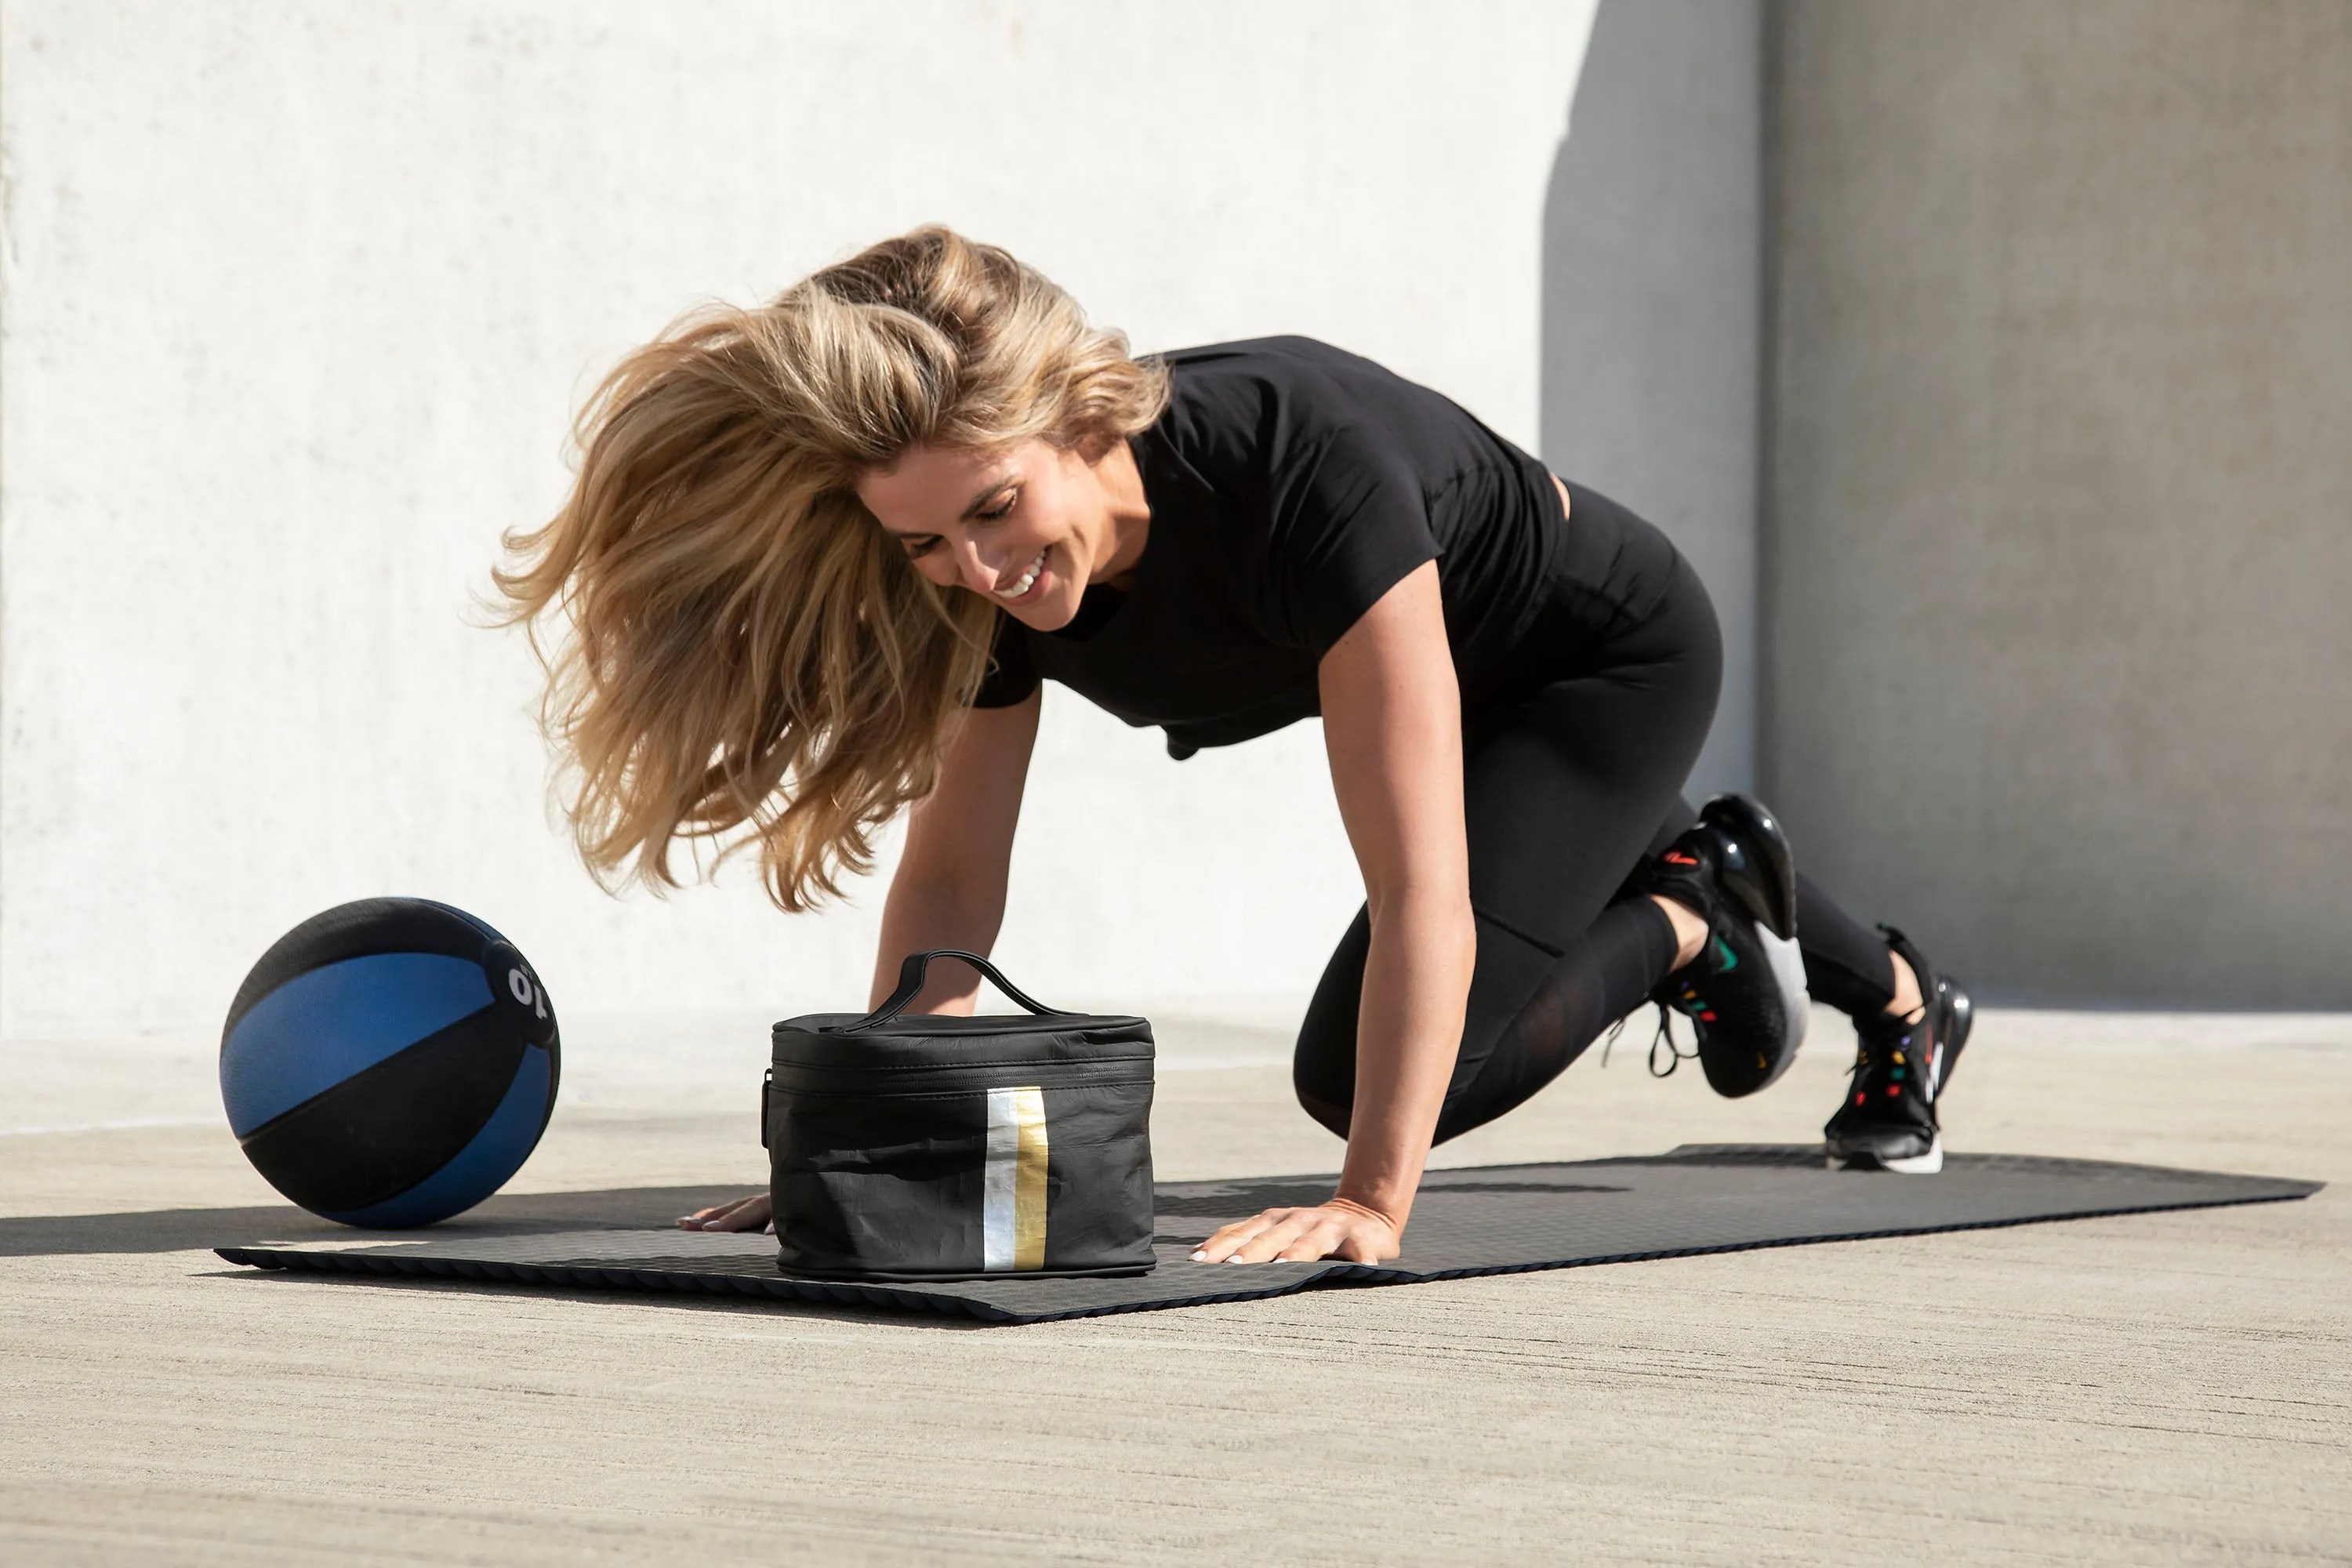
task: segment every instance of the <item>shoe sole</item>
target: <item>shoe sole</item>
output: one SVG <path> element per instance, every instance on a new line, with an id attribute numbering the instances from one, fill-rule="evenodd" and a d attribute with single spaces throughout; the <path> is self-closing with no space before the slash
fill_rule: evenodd
<path id="1" fill-rule="evenodd" d="M 1832 1151 L 1827 1156 L 1827 1168 L 1832 1170 L 1882 1170 L 1902 1174 L 1925 1175 L 1938 1173 L 1943 1169 L 1944 1152 L 1938 1133 L 1925 1152 L 1918 1155 L 1891 1158 L 1863 1152 L 1842 1153 Z"/>
<path id="2" fill-rule="evenodd" d="M 1973 999 L 1967 991 L 1946 977 L 1938 976 L 1938 998 L 1943 1006 L 1947 1037 L 1938 1046 L 1930 1103 L 1940 1104 L 1941 1096 L 1973 1029 Z"/>
<path id="3" fill-rule="evenodd" d="M 1752 929 L 1765 952 L 1782 996 L 1787 1043 L 1780 1059 L 1765 1080 L 1764 1087 L 1777 1080 L 1794 1061 L 1806 1036 L 1811 1016 L 1811 1000 L 1806 985 L 1801 948 L 1797 939 L 1778 937 L 1767 927 L 1759 924 Z"/>

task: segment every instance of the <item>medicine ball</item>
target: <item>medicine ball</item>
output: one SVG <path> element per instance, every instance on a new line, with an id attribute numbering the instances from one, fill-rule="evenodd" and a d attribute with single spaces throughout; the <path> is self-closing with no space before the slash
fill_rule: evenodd
<path id="1" fill-rule="evenodd" d="M 226 1017 L 220 1057 L 221 1090 L 231 1128 L 254 1166 L 283 1195 L 328 1219 L 363 1227 L 395 1228 L 429 1224 L 469 1208 L 498 1189 L 528 1159 L 552 1112 L 559 1076 L 558 1022 L 534 970 L 496 930 L 457 909 L 420 899 L 381 898 L 343 904 L 304 921 L 271 946 L 244 982 Z"/>

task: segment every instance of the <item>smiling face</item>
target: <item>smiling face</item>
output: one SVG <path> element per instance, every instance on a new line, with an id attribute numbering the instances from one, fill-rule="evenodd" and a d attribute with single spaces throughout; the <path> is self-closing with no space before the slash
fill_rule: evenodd
<path id="1" fill-rule="evenodd" d="M 926 446 L 911 448 L 887 468 L 867 470 L 856 483 L 857 496 L 925 576 L 944 587 L 961 586 L 988 597 L 1024 624 L 1045 632 L 1066 626 L 1076 614 L 1087 584 L 1123 575 L 1141 554 L 1140 487 L 1127 444 L 1118 441 L 1103 459 L 1089 463 L 1079 452 L 1034 439 L 1006 453 L 984 454 Z"/>

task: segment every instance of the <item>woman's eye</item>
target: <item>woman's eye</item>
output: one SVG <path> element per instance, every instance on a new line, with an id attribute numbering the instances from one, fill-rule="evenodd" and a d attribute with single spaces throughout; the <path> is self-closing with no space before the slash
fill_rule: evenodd
<path id="1" fill-rule="evenodd" d="M 992 509 L 980 511 L 976 516 L 982 521 L 998 521 L 1007 516 L 1016 504 L 1018 498 L 1018 491 L 1007 491 Z"/>
<path id="2" fill-rule="evenodd" d="M 916 559 L 927 555 L 935 548 L 939 542 L 936 537 L 930 537 L 917 541 L 905 542 L 905 550 L 908 559 Z"/>

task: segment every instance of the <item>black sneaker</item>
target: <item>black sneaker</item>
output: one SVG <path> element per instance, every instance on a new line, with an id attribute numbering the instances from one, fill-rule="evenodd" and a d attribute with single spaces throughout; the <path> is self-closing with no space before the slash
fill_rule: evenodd
<path id="1" fill-rule="evenodd" d="M 1879 1169 L 1914 1174 L 1936 1173 L 1943 1165 L 1937 1103 L 1969 1037 L 1973 1020 L 1972 1000 L 1956 981 L 1937 972 L 1903 931 L 1882 925 L 1889 945 L 1914 970 L 1923 999 L 1923 1013 L 1915 1024 L 1886 1017 L 1857 1022 L 1858 1051 L 1846 1100 L 1823 1130 L 1831 1168 Z"/>
<path id="2" fill-rule="evenodd" d="M 1727 795 L 1708 801 L 1696 823 L 1657 857 L 1639 867 L 1632 883 L 1637 893 L 1664 896 L 1700 913 L 1709 933 L 1701 955 L 1662 983 L 1652 1000 L 1692 1020 L 1699 1059 L 1710 1085 L 1726 1098 L 1750 1095 L 1776 1080 L 1793 1060 L 1804 1036 L 1810 1007 L 1797 942 L 1794 862 L 1780 826 L 1762 805 L 1746 796 Z"/>

